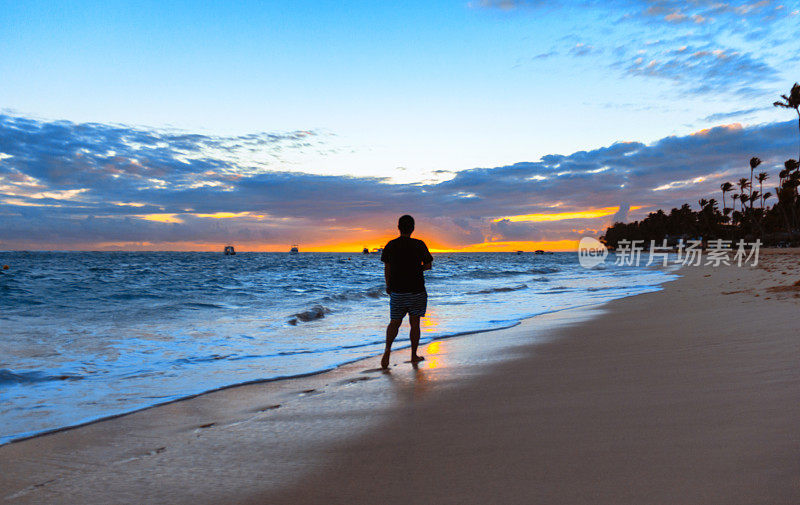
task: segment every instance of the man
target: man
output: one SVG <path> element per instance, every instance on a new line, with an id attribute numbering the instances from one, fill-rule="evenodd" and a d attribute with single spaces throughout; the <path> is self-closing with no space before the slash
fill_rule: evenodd
<path id="1" fill-rule="evenodd" d="M 386 346 L 381 362 L 381 367 L 386 370 L 389 365 L 391 346 L 397 335 L 405 315 L 409 314 L 411 350 L 411 362 L 415 364 L 425 358 L 416 355 L 420 337 L 420 318 L 425 316 L 427 301 L 423 271 L 431 269 L 433 258 L 424 242 L 410 237 L 415 227 L 414 218 L 408 214 L 399 217 L 398 226 L 401 236 L 388 242 L 384 248 L 381 258 L 385 265 L 385 278 L 387 292 L 390 296 L 390 322 L 386 331 Z"/>

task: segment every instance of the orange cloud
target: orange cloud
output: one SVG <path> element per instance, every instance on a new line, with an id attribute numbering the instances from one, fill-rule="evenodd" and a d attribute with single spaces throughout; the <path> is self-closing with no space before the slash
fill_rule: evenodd
<path id="1" fill-rule="evenodd" d="M 244 211 L 242 212 L 229 212 L 201 213 L 192 214 L 197 217 L 207 218 L 222 219 L 226 219 L 242 217 L 251 217 L 259 219 L 265 217 L 264 215 L 254 214 L 248 211 Z"/>
<path id="2" fill-rule="evenodd" d="M 614 214 L 619 211 L 619 207 L 604 207 L 606 208 L 592 209 L 583 211 L 552 213 L 541 213 L 503 217 L 495 219 L 494 222 L 498 222 L 503 220 L 507 220 L 513 222 L 539 222 L 558 221 L 570 219 L 589 219 L 609 216 Z M 642 206 L 631 206 L 629 210 L 637 210 L 642 208 Z"/>
<path id="3" fill-rule="evenodd" d="M 445 251 L 434 251 L 437 252 L 492 252 L 533 251 L 537 250 L 554 251 L 577 251 L 578 240 L 558 240 L 556 241 L 509 241 L 487 242 L 479 244 L 475 244 L 462 248 Z"/>
<path id="4" fill-rule="evenodd" d="M 698 131 L 691 134 L 691 136 L 705 136 L 709 134 L 712 130 L 720 128 L 731 131 L 742 130 L 743 128 L 742 123 L 731 123 L 733 124 L 720 125 L 710 128 L 703 129 Z"/>
<path id="5" fill-rule="evenodd" d="M 184 221 L 175 214 L 147 214 L 143 215 L 134 216 L 145 220 L 158 222 L 165 223 L 183 223 Z"/>

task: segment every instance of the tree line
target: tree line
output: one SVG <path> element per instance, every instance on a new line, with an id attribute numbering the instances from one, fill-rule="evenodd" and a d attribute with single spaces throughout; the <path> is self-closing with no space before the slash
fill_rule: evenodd
<path id="1" fill-rule="evenodd" d="M 610 248 L 615 248 L 620 240 L 644 240 L 647 245 L 653 240 L 660 245 L 666 239 L 671 246 L 681 239 L 700 239 L 704 242 L 717 239 L 754 241 L 759 238 L 764 245 L 797 245 L 800 241 L 800 198 L 797 193 L 800 182 L 800 165 L 797 159 L 787 159 L 777 174 L 757 170 L 763 162 L 757 157 L 752 157 L 749 162 L 749 177 L 745 176 L 734 182 L 724 182 L 720 187 L 722 208 L 714 197 L 699 199 L 697 212 L 687 203 L 666 213 L 662 210 L 650 213 L 645 219 L 628 223 L 618 222 L 607 228 L 600 240 Z M 795 83 L 788 95 L 782 95 L 779 101 L 773 102 L 775 107 L 794 109 L 798 116 L 798 129 L 800 133 L 800 84 Z M 763 187 L 771 185 L 768 181 L 778 181 L 774 189 L 765 191 Z M 769 206 L 771 199 L 775 203 Z"/>

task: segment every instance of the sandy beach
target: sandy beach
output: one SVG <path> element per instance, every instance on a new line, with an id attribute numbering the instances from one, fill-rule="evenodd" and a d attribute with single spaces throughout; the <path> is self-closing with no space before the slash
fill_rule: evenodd
<path id="1" fill-rule="evenodd" d="M 600 307 L 576 309 L 535 318 L 514 328 L 433 342 L 421 349 L 428 359 L 415 369 L 407 362 L 408 350 L 394 352 L 390 374 L 377 370 L 377 356 L 316 376 L 231 388 L 124 416 L 0 447 L 0 503 L 245 503 L 249 504 L 350 503 L 740 504 L 800 504 L 800 372 L 797 367 L 800 294 L 800 256 L 797 250 L 763 251 L 760 267 L 683 268 L 679 280 L 666 284 L 662 291 L 617 300 Z"/>

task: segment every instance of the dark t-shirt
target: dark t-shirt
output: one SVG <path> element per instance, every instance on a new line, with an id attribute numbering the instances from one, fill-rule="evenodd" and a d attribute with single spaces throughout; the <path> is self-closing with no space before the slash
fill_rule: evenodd
<path id="1" fill-rule="evenodd" d="M 388 288 L 390 292 L 401 293 L 416 293 L 425 291 L 424 279 L 422 265 L 433 261 L 433 258 L 422 240 L 402 236 L 389 241 L 385 246 L 380 259 L 390 266 L 390 284 Z"/>

